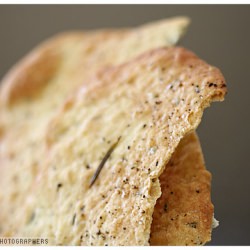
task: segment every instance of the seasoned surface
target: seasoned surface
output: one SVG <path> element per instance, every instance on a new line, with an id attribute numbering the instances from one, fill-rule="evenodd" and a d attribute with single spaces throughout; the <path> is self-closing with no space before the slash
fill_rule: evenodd
<path id="1" fill-rule="evenodd" d="M 202 152 L 197 135 L 193 132 L 184 137 L 179 144 L 163 172 L 160 177 L 160 184 L 162 193 L 156 204 L 153 215 L 153 221 L 151 227 L 150 245 L 202 245 L 211 240 L 212 221 L 213 215 L 213 206 L 210 197 L 210 190 L 211 174 L 205 168 Z"/>
<path id="2" fill-rule="evenodd" d="M 126 64 L 104 70 L 93 77 L 68 99 L 51 121 L 46 131 L 47 147 L 47 156 L 46 167 L 39 177 L 28 205 L 30 209 L 31 218 L 21 230 L 22 235 L 46 236 L 51 239 L 50 244 L 114 245 L 149 245 L 150 231 L 154 207 L 161 194 L 159 178 L 171 156 L 183 137 L 198 126 L 204 109 L 213 101 L 222 100 L 226 91 L 224 79 L 219 70 L 198 59 L 194 54 L 183 48 L 161 48 L 149 52 Z M 113 144 L 117 142 L 118 137 L 122 137 L 101 171 L 95 183 L 90 187 L 90 181 L 100 163 Z M 197 237 L 192 240 L 197 243 Z M 210 237 L 210 231 L 206 237 Z"/>
<path id="3" fill-rule="evenodd" d="M 70 93 L 81 84 L 88 84 L 88 77 L 101 68 L 116 65 L 134 57 L 145 51 L 158 46 L 170 46 L 176 43 L 184 31 L 189 22 L 187 18 L 181 17 L 151 23 L 134 29 L 119 30 L 105 30 L 86 32 L 71 32 L 58 35 L 43 43 L 33 50 L 27 56 L 11 69 L 2 81 L 0 93 L 0 205 L 1 209 L 0 218 L 0 235 L 10 236 L 15 235 L 22 236 L 21 229 L 32 218 L 32 214 L 30 202 L 32 198 L 30 194 L 34 188 L 37 177 L 44 167 L 44 161 L 47 157 L 45 144 L 47 127 L 51 118 Z"/>

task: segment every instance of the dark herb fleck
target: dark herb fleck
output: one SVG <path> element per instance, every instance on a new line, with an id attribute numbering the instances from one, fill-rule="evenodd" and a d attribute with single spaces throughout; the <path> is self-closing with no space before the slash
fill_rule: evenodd
<path id="1" fill-rule="evenodd" d="M 127 150 L 130 150 L 130 146 L 126 147 L 129 149 Z"/>
<path id="2" fill-rule="evenodd" d="M 119 137 L 116 143 L 113 144 L 108 151 L 102 160 L 96 171 L 92 177 L 90 183 L 89 187 L 90 187 L 94 184 L 100 173 L 106 162 L 110 156 L 117 145 L 121 137 Z"/>
<path id="3" fill-rule="evenodd" d="M 76 224 L 75 223 L 76 218 L 76 214 L 74 214 L 72 220 L 72 225 Z"/>
<path id="4" fill-rule="evenodd" d="M 156 162 L 156 166 L 158 166 L 158 159 Z"/>
<path id="5" fill-rule="evenodd" d="M 57 191 L 59 191 L 59 189 L 63 186 L 62 183 L 58 183 L 57 186 Z"/>
<path id="6" fill-rule="evenodd" d="M 28 221 L 28 223 L 31 223 L 35 218 L 35 212 L 32 212 L 32 213 Z"/>
<path id="7" fill-rule="evenodd" d="M 196 190 L 196 193 L 200 193 L 200 191 L 198 190 Z"/>
<path id="8" fill-rule="evenodd" d="M 164 208 L 165 213 L 167 210 L 167 203 L 165 203 Z"/>
<path id="9" fill-rule="evenodd" d="M 155 104 L 158 105 L 162 103 L 162 101 L 156 101 Z"/>
<path id="10" fill-rule="evenodd" d="M 123 183 L 128 183 L 129 179 L 127 178 L 126 177 L 123 181 Z"/>
<path id="11" fill-rule="evenodd" d="M 192 228 L 196 228 L 197 226 L 197 222 L 191 222 L 186 224 L 188 225 L 188 226 Z"/>

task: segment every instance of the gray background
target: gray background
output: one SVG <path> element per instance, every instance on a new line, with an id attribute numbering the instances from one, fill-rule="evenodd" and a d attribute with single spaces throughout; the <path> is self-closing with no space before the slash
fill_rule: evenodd
<path id="1" fill-rule="evenodd" d="M 249 182 L 250 168 L 249 160 L 250 126 L 250 119 L 249 115 L 250 103 L 249 61 L 250 57 L 249 49 L 250 43 L 250 5 L 230 5 L 138 5 L 96 6 L 92 5 L 44 6 L 8 6 L 0 5 L 0 77 L 21 57 L 40 41 L 58 32 L 70 29 L 85 29 L 107 27 L 114 27 L 133 26 L 157 19 L 180 15 L 187 15 L 192 19 L 192 23 L 185 37 L 179 44 L 192 50 L 207 62 L 220 68 L 224 74 L 228 84 L 229 93 L 226 97 L 226 101 L 222 103 L 215 103 L 206 111 L 198 131 L 201 140 L 207 167 L 213 174 L 212 197 L 215 207 L 216 218 L 221 222 L 219 227 L 214 231 L 211 245 L 250 245 L 250 186 Z"/>

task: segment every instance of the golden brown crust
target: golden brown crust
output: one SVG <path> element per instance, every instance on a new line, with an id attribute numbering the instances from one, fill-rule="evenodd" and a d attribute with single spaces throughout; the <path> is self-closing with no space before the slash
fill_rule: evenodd
<path id="1" fill-rule="evenodd" d="M 151 228 L 150 245 L 203 245 L 211 239 L 213 211 L 213 206 L 210 199 L 210 190 L 211 174 L 205 168 L 202 152 L 197 135 L 193 132 L 184 137 L 179 144 L 163 172 L 160 177 L 161 189 L 162 193 L 155 206 Z"/>
<path id="2" fill-rule="evenodd" d="M 60 62 L 60 56 L 52 45 L 47 43 L 32 51 L 20 62 L 11 69 L 2 81 L 1 88 L 1 103 L 5 104 L 14 102 L 15 101 L 22 97 L 28 98 L 36 94 L 41 88 L 45 86 L 54 75 L 55 74 Z"/>

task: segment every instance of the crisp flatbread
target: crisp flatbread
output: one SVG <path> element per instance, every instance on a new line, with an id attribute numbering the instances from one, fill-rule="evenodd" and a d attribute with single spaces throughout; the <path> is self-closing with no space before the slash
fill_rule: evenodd
<path id="1" fill-rule="evenodd" d="M 51 100 L 51 104 L 47 103 L 47 105 L 55 105 L 56 101 L 61 102 L 60 96 L 65 96 L 75 87 L 82 83 L 84 75 L 85 79 L 98 69 L 102 67 L 107 67 L 121 63 L 133 58 L 150 49 L 165 46 L 172 46 L 176 44 L 185 32 L 189 22 L 188 17 L 176 17 L 153 22 L 131 29 L 111 29 L 92 31 L 74 31 L 62 33 L 55 36 L 41 44 L 33 50 L 7 73 L 3 80 L 0 95 L 2 104 L 12 104 L 23 99 L 26 101 L 36 101 L 42 97 L 37 95 L 45 95 L 45 99 L 51 97 L 46 95 L 52 94 L 55 100 Z M 26 100 L 34 96 L 36 100 Z M 44 90 L 45 86 L 48 89 Z"/>
<path id="2" fill-rule="evenodd" d="M 47 144 L 46 167 L 37 180 L 36 186 L 27 206 L 30 212 L 29 219 L 21 230 L 22 235 L 46 237 L 50 239 L 50 244 L 69 245 L 149 245 L 152 220 L 155 204 L 161 193 L 159 178 L 182 138 L 190 132 L 196 129 L 201 120 L 203 110 L 213 101 L 222 101 L 226 92 L 225 80 L 218 69 L 207 64 L 185 48 L 172 47 L 152 50 L 125 64 L 107 69 L 96 74 L 74 94 L 68 99 L 51 121 L 47 129 L 46 136 Z M 193 199 L 201 199 L 197 204 L 197 218 L 193 214 L 192 201 L 184 201 L 183 209 L 189 207 L 187 218 L 180 222 L 176 216 L 183 216 L 173 209 L 172 214 L 182 229 L 188 222 L 190 227 L 198 229 L 194 231 L 184 230 L 182 240 L 178 243 L 179 231 L 168 244 L 192 244 L 202 244 L 209 238 L 207 226 L 211 220 L 211 205 L 206 197 L 195 192 Z M 95 182 L 91 183 L 100 163 L 105 159 L 109 150 L 113 149 Z M 201 188 L 208 183 L 206 171 L 203 178 L 194 180 L 199 181 L 196 188 Z M 179 183 L 171 184 L 177 198 Z M 207 211 L 198 211 L 203 208 L 201 204 L 208 202 Z M 207 212 L 209 217 L 206 225 L 202 212 Z M 195 187 L 190 183 L 190 189 Z"/>
<path id="3" fill-rule="evenodd" d="M 5 236 L 49 237 L 49 244 L 76 245 L 148 245 L 150 235 L 152 244 L 202 244 L 209 239 L 211 233 L 200 220 L 193 235 L 187 236 L 186 241 L 178 239 L 178 233 L 157 241 L 158 231 L 150 228 L 155 202 L 161 194 L 158 178 L 182 137 L 198 125 L 204 107 L 214 100 L 222 100 L 226 90 L 223 78 L 219 71 L 203 63 L 192 54 L 180 48 L 176 48 L 169 52 L 165 48 L 150 52 L 134 60 L 134 56 L 158 46 L 172 45 L 179 39 L 188 22 L 187 18 L 178 18 L 147 25 L 133 30 L 112 30 L 82 33 L 76 32 L 60 35 L 44 43 L 33 51 L 7 74 L 2 83 L 0 94 L 0 201 L 1 205 L 0 222 L 0 235 Z M 117 144 L 91 188 L 89 183 L 105 154 L 115 142 Z M 59 108 L 67 96 L 80 85 L 79 95 L 73 94 L 63 106 Z M 152 164 L 153 156 L 161 156 L 151 172 L 151 168 L 140 163 Z M 145 134 L 145 145 L 140 146 L 141 126 Z M 211 220 L 211 210 L 207 210 L 208 228 Z M 199 100 L 192 101 L 192 88 Z M 132 186 L 128 177 L 130 173 L 136 185 Z M 204 201 L 205 196 L 196 196 L 210 206 L 209 200 Z M 133 146 L 125 145 L 134 137 Z M 127 61 L 132 61 L 121 66 L 111 67 Z M 121 151 L 124 156 L 120 162 L 116 156 L 121 156 Z M 108 166 L 112 166 L 111 172 L 105 172 Z M 182 123 L 187 126 L 179 131 Z M 105 66 L 98 74 L 94 72 Z M 102 231 L 105 226 L 111 231 Z M 134 152 L 127 157 L 126 152 Z M 183 110 L 177 110 L 180 104 Z M 166 95 L 166 100 L 160 101 Z M 160 226 L 166 226 L 165 221 Z M 104 217 L 99 214 L 104 213 Z"/>
<path id="4" fill-rule="evenodd" d="M 141 53 L 158 46 L 172 46 L 177 42 L 185 30 L 189 22 L 188 18 L 180 17 L 155 22 L 131 29 L 88 31 L 84 32 L 78 31 L 60 34 L 44 42 L 33 50 L 29 54 L 10 70 L 1 82 L 0 99 L 0 203 L 1 210 L 0 217 L 0 235 L 6 236 L 21 235 L 18 228 L 25 224 L 29 213 L 23 205 L 30 202 L 29 194 L 33 191 L 35 181 L 39 173 L 43 169 L 46 156 L 46 147 L 45 140 L 48 123 L 58 108 L 69 94 L 82 83 L 88 84 L 86 79 L 101 68 L 119 64 L 133 58 Z"/>
<path id="5" fill-rule="evenodd" d="M 213 206 L 211 202 L 210 193 L 211 174 L 206 170 L 201 148 L 198 137 L 193 131 L 182 139 L 160 177 L 161 193 L 161 197 L 158 199 L 154 209 L 150 240 L 150 245 L 202 245 L 211 240 L 212 223 L 213 213 Z"/>

